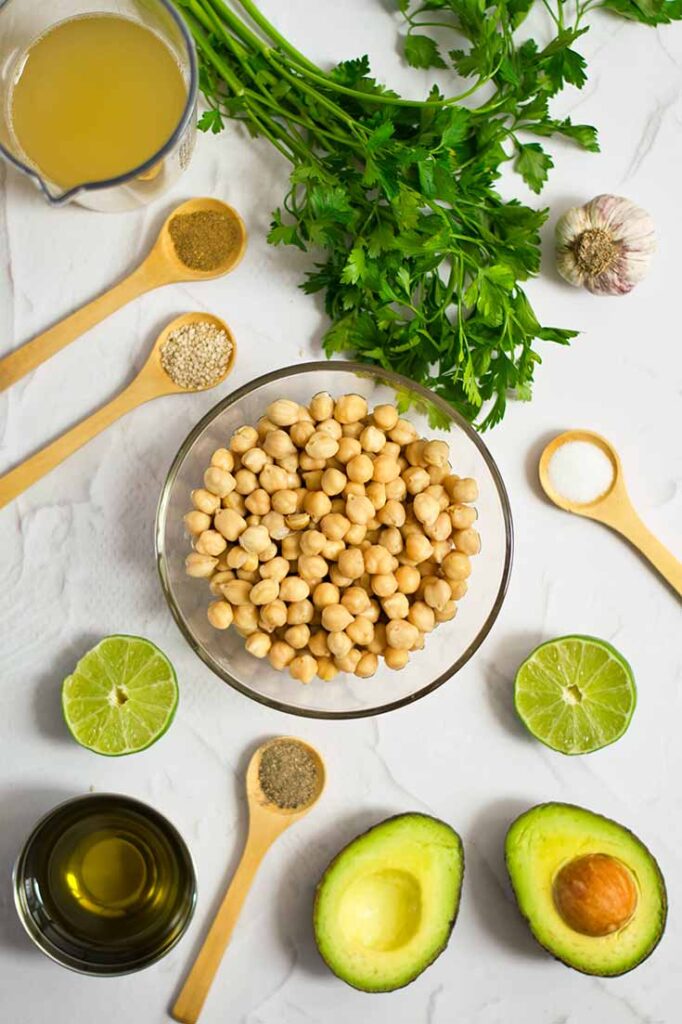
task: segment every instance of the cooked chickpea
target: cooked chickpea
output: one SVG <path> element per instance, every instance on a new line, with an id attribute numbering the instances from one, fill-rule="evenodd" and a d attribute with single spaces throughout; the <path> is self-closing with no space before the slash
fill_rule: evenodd
<path id="1" fill-rule="evenodd" d="M 209 514 L 196 510 L 188 512 L 182 519 L 188 532 L 193 535 L 198 535 L 209 529 L 211 525 L 211 518 Z"/>
<path id="2" fill-rule="evenodd" d="M 185 558 L 185 569 L 188 576 L 196 578 L 208 578 L 212 575 L 217 563 L 217 559 L 213 557 L 194 551 Z"/>
<path id="3" fill-rule="evenodd" d="M 252 585 L 246 581 L 237 579 L 227 582 L 223 587 L 223 593 L 225 597 L 233 607 L 249 603 L 249 597 Z"/>
<path id="4" fill-rule="evenodd" d="M 220 600 L 210 603 L 207 610 L 207 616 L 210 623 L 214 628 L 221 630 L 227 629 L 233 623 L 233 611 L 231 605 L 226 601 Z"/>
<path id="5" fill-rule="evenodd" d="M 308 512 L 296 512 L 285 517 L 286 524 L 292 531 L 301 531 L 306 530 L 312 520 Z"/>
<path id="6" fill-rule="evenodd" d="M 346 465 L 346 473 L 349 480 L 355 483 L 366 483 L 372 479 L 374 471 L 374 464 L 372 460 L 368 455 L 362 453 L 353 457 Z"/>
<path id="7" fill-rule="evenodd" d="M 266 465 L 271 464 L 271 458 L 261 447 L 255 447 L 244 453 L 241 459 L 241 468 L 245 468 L 257 475 L 263 470 Z"/>
<path id="8" fill-rule="evenodd" d="M 443 486 L 439 484 L 430 484 L 424 493 L 431 496 L 438 504 L 441 511 L 446 510 L 449 504 L 449 498 Z"/>
<path id="9" fill-rule="evenodd" d="M 299 576 L 287 576 L 280 584 L 280 589 L 279 594 L 280 598 L 286 602 L 298 602 L 306 599 L 310 593 L 310 588 L 308 583 Z"/>
<path id="10" fill-rule="evenodd" d="M 438 515 L 433 523 L 424 525 L 424 533 L 434 542 L 445 541 L 449 538 L 452 532 L 452 525 L 449 515 L 444 511 L 440 511 Z"/>
<path id="11" fill-rule="evenodd" d="M 328 540 L 340 540 L 344 538 L 351 524 L 349 519 L 344 515 L 337 513 L 329 513 L 322 518 L 319 524 L 321 531 Z"/>
<path id="12" fill-rule="evenodd" d="M 372 414 L 372 418 L 377 427 L 383 431 L 390 431 L 396 426 L 399 417 L 397 409 L 393 405 L 387 404 L 383 404 L 375 407 Z"/>
<path id="13" fill-rule="evenodd" d="M 462 552 L 467 555 L 474 555 L 479 553 L 481 547 L 480 536 L 476 530 L 472 528 L 453 532 L 452 537 L 456 550 Z"/>
<path id="14" fill-rule="evenodd" d="M 328 635 L 326 631 L 321 628 L 311 633 L 308 643 L 308 647 L 311 653 L 317 658 L 324 657 L 328 657 L 330 653 L 328 645 Z"/>
<path id="15" fill-rule="evenodd" d="M 427 633 L 432 631 L 435 627 L 435 617 L 434 610 L 426 603 L 422 601 L 415 601 L 409 608 L 407 618 L 421 633 Z"/>
<path id="16" fill-rule="evenodd" d="M 277 581 L 271 578 L 266 578 L 255 584 L 250 591 L 249 600 L 256 606 L 269 604 L 278 598 L 279 590 L 279 585 Z"/>
<path id="17" fill-rule="evenodd" d="M 364 483 L 349 480 L 344 487 L 343 495 L 347 498 L 351 494 L 358 496 L 366 496 L 366 489 Z M 372 505 L 373 513 L 374 509 Z"/>
<path id="18" fill-rule="evenodd" d="M 311 459 L 316 460 L 325 460 L 334 457 L 337 453 L 339 449 L 339 444 L 337 440 L 327 432 L 318 429 L 310 437 L 305 446 L 305 453 Z M 315 468 L 324 468 L 323 465 Z M 306 467 L 302 462 L 303 468 Z"/>
<path id="19" fill-rule="evenodd" d="M 243 568 L 236 571 L 236 575 L 239 580 L 245 581 L 252 585 L 260 581 L 260 577 L 256 571 L 248 570 Z"/>
<path id="20" fill-rule="evenodd" d="M 258 479 L 254 473 L 246 469 L 238 469 L 235 474 L 235 488 L 237 493 L 245 497 L 254 491 L 258 486 Z"/>
<path id="21" fill-rule="evenodd" d="M 298 421 L 300 408 L 298 403 L 285 399 L 278 399 L 269 405 L 266 410 L 266 414 L 271 421 L 279 427 L 292 425 Z"/>
<path id="22" fill-rule="evenodd" d="M 438 611 L 442 610 L 451 599 L 452 595 L 447 581 L 442 579 L 436 579 L 425 583 L 423 593 L 424 601 L 429 607 Z"/>
<path id="23" fill-rule="evenodd" d="M 382 598 L 387 597 L 396 592 L 398 586 L 396 578 L 392 572 L 388 574 L 379 574 L 371 577 L 371 590 L 376 596 Z"/>
<path id="24" fill-rule="evenodd" d="M 376 481 L 372 481 L 366 485 L 366 495 L 372 503 L 376 513 L 383 509 L 386 504 L 386 491 L 385 484 Z"/>
<path id="25" fill-rule="evenodd" d="M 213 452 L 210 462 L 211 465 L 227 471 L 232 471 L 234 467 L 234 457 L 231 452 L 224 448 L 220 448 Z"/>
<path id="26" fill-rule="evenodd" d="M 353 523 L 354 524 L 349 524 L 349 527 L 343 539 L 344 543 L 349 546 L 354 545 L 358 546 L 362 544 L 366 537 L 367 529 L 366 525 Z"/>
<path id="27" fill-rule="evenodd" d="M 266 528 L 270 537 L 275 541 L 281 540 L 288 535 L 289 531 L 282 514 L 271 510 L 264 514 L 261 520 L 261 525 Z"/>
<path id="28" fill-rule="evenodd" d="M 328 633 L 327 640 L 328 647 L 330 652 L 334 657 L 341 658 L 347 655 L 353 647 L 352 641 L 347 633 L 342 631 L 337 631 Z"/>
<path id="29" fill-rule="evenodd" d="M 378 543 L 390 553 L 394 557 L 400 554 L 403 549 L 403 538 L 399 529 L 394 526 L 389 526 L 381 530 L 379 534 Z"/>
<path id="30" fill-rule="evenodd" d="M 270 511 L 270 496 L 263 488 L 258 488 L 246 497 L 245 502 L 246 509 L 254 515 L 263 516 Z"/>
<path id="31" fill-rule="evenodd" d="M 265 628 L 269 632 L 283 626 L 287 623 L 287 606 L 279 598 L 261 608 L 259 622 L 262 628 Z"/>
<path id="32" fill-rule="evenodd" d="M 381 604 L 384 614 L 390 620 L 407 618 L 410 607 L 409 599 L 404 593 L 398 592 L 382 599 Z"/>
<path id="33" fill-rule="evenodd" d="M 328 434 L 338 442 L 343 435 L 342 431 L 343 429 L 341 424 L 333 418 L 329 418 L 317 424 L 317 430 Z"/>
<path id="34" fill-rule="evenodd" d="M 428 560 L 433 552 L 433 548 L 428 538 L 421 532 L 409 534 L 405 541 L 404 551 L 408 558 L 417 563 Z"/>
<path id="35" fill-rule="evenodd" d="M 195 542 L 195 550 L 203 555 L 216 556 L 220 555 L 227 548 L 227 543 L 225 539 L 218 531 L 209 529 L 201 533 L 197 538 Z"/>
<path id="36" fill-rule="evenodd" d="M 346 503 L 346 515 L 349 520 L 354 523 L 365 525 L 374 517 L 374 507 L 369 499 L 365 496 L 353 494 L 349 494 Z"/>
<path id="37" fill-rule="evenodd" d="M 378 666 L 378 659 L 375 653 L 367 651 L 361 655 L 355 669 L 355 675 L 361 678 L 370 678 L 376 673 Z"/>
<path id="38" fill-rule="evenodd" d="M 277 429 L 276 425 L 266 416 L 259 417 L 259 419 L 256 426 L 258 439 L 262 442 L 270 431 Z"/>
<path id="39" fill-rule="evenodd" d="M 425 439 L 420 439 L 411 442 L 405 446 L 403 454 L 407 461 L 411 467 L 425 466 L 423 454 L 426 443 Z"/>
<path id="40" fill-rule="evenodd" d="M 348 577 L 345 576 L 341 573 L 336 564 L 332 564 L 330 568 L 329 575 L 330 581 L 339 588 L 344 589 L 352 585 L 354 581 Z"/>
<path id="41" fill-rule="evenodd" d="M 295 651 L 290 645 L 283 641 L 275 641 L 272 645 L 268 654 L 269 661 L 272 667 L 277 670 L 281 670 L 290 664 L 295 655 Z"/>
<path id="42" fill-rule="evenodd" d="M 452 543 L 449 537 L 448 539 L 441 541 L 433 541 L 433 548 L 432 561 L 439 565 L 442 564 L 443 559 L 449 554 L 452 549 Z"/>
<path id="43" fill-rule="evenodd" d="M 228 569 L 229 570 L 220 570 L 214 572 L 209 581 L 209 588 L 213 596 L 218 597 L 222 596 L 222 586 L 230 580 L 235 578 L 233 571 Z"/>
<path id="44" fill-rule="evenodd" d="M 453 551 L 444 558 L 442 565 L 445 576 L 449 579 L 457 581 L 467 579 L 471 573 L 471 565 L 469 557 L 465 553 L 458 551 Z"/>
<path id="45" fill-rule="evenodd" d="M 333 414 L 335 419 L 342 424 L 352 424 L 366 417 L 368 412 L 366 399 L 356 394 L 349 394 L 342 396 L 336 401 Z"/>
<path id="46" fill-rule="evenodd" d="M 303 504 L 305 511 L 316 520 L 319 520 L 331 513 L 331 502 L 328 496 L 322 491 L 315 491 L 306 494 Z"/>
<path id="47" fill-rule="evenodd" d="M 335 658 L 334 661 L 336 667 L 340 670 L 347 673 L 354 673 L 357 666 L 362 656 L 361 652 L 356 648 L 352 648 L 346 656 Z"/>
<path id="48" fill-rule="evenodd" d="M 234 621 L 234 626 L 245 636 L 257 631 L 258 627 L 259 610 L 251 603 L 237 605 L 233 609 Z"/>
<path id="49" fill-rule="evenodd" d="M 246 530 L 247 526 L 245 519 L 232 509 L 223 509 L 215 515 L 214 524 L 215 529 L 228 541 L 235 542 L 241 534 Z"/>
<path id="50" fill-rule="evenodd" d="M 353 580 L 357 579 L 362 576 L 365 570 L 365 564 L 362 551 L 354 547 L 345 549 L 338 555 L 338 570 L 345 576 Z"/>
<path id="51" fill-rule="evenodd" d="M 460 600 L 464 597 L 468 590 L 468 585 L 465 579 L 457 581 L 453 580 L 448 580 L 450 587 L 452 597 L 455 601 Z"/>
<path id="52" fill-rule="evenodd" d="M 246 512 L 245 501 L 243 496 L 234 491 L 228 494 L 229 495 L 224 496 L 221 503 L 223 508 L 232 510 L 237 512 L 239 515 L 244 516 Z"/>
<path id="53" fill-rule="evenodd" d="M 441 623 L 452 620 L 457 615 L 457 605 L 455 600 L 453 599 L 446 604 L 443 608 L 435 612 L 435 618 L 437 623 Z"/>
<path id="54" fill-rule="evenodd" d="M 420 585 L 421 580 L 421 576 L 417 568 L 407 565 L 400 565 L 394 572 L 398 587 L 398 591 L 403 594 L 408 595 L 415 593 Z"/>
<path id="55" fill-rule="evenodd" d="M 238 544 L 247 552 L 257 555 L 266 549 L 270 543 L 270 537 L 266 527 L 262 525 L 250 526 L 239 536 Z"/>
<path id="56" fill-rule="evenodd" d="M 292 425 L 289 432 L 292 441 L 297 448 L 303 449 L 312 435 L 316 432 L 314 424 L 308 421 L 302 421 Z"/>
<path id="57" fill-rule="evenodd" d="M 202 488 L 198 488 L 191 491 L 191 499 L 195 509 L 208 515 L 212 515 L 220 508 L 220 496 L 217 494 Z"/>
<path id="58" fill-rule="evenodd" d="M 428 465 L 440 468 L 444 468 L 448 465 L 449 451 L 449 447 L 446 442 L 439 440 L 433 440 L 426 443 L 423 453 L 424 462 Z"/>
<path id="59" fill-rule="evenodd" d="M 286 488 L 297 491 L 303 486 L 302 476 L 296 471 L 291 471 L 285 468 L 285 466 L 289 461 L 290 458 L 296 458 L 294 457 L 286 457 L 286 458 L 278 461 L 278 467 L 285 469 L 287 477 L 286 482 Z"/>
<path id="60" fill-rule="evenodd" d="M 385 433 L 380 429 L 373 425 L 369 425 L 362 430 L 358 439 L 364 451 L 376 454 L 382 451 L 387 441 Z"/>
<path id="61" fill-rule="evenodd" d="M 414 513 L 418 521 L 424 525 L 432 526 L 435 523 L 440 511 L 438 502 L 430 495 L 426 493 L 419 493 L 414 497 L 413 507 Z"/>
<path id="62" fill-rule="evenodd" d="M 248 425 L 244 425 L 235 430 L 230 441 L 230 451 L 241 455 L 258 444 L 258 431 L 253 427 Z"/>
<path id="63" fill-rule="evenodd" d="M 295 561 L 298 557 L 300 553 L 300 534 L 292 533 L 281 540 L 281 553 L 284 558 L 291 562 Z"/>
<path id="64" fill-rule="evenodd" d="M 471 478 L 459 478 L 452 475 L 445 478 L 443 483 L 447 493 L 454 504 L 472 503 L 478 499 L 479 493 L 478 486 L 475 480 Z"/>
<path id="65" fill-rule="evenodd" d="M 374 637 L 374 625 L 370 620 L 362 616 L 357 616 L 346 628 L 345 632 L 349 636 L 353 643 L 359 646 L 366 646 L 371 643 Z"/>
<path id="66" fill-rule="evenodd" d="M 251 556 L 243 548 L 236 546 L 229 549 L 227 553 L 226 561 L 229 568 L 235 570 L 242 569 Z"/>
<path id="67" fill-rule="evenodd" d="M 350 437 L 344 436 L 339 440 L 339 445 L 336 457 L 341 464 L 347 464 L 353 458 L 361 454 L 362 448 L 358 439 Z"/>
<path id="68" fill-rule="evenodd" d="M 426 470 L 418 466 L 410 466 L 402 475 L 408 494 L 415 496 L 425 491 L 430 484 L 430 479 Z"/>
<path id="69" fill-rule="evenodd" d="M 405 482 L 400 475 L 394 480 L 390 481 L 385 484 L 387 502 L 394 500 L 400 502 L 404 502 L 407 494 L 407 490 Z"/>
<path id="70" fill-rule="evenodd" d="M 370 606 L 370 599 L 366 590 L 360 586 L 350 586 L 344 592 L 341 598 L 341 604 L 354 616 L 362 615 Z"/>
<path id="71" fill-rule="evenodd" d="M 317 674 L 320 679 L 324 681 L 332 681 L 338 673 L 338 671 L 332 659 L 328 657 L 318 657 L 318 665 Z"/>
<path id="72" fill-rule="evenodd" d="M 414 625 L 405 619 L 396 619 L 390 621 L 386 627 L 386 631 L 387 643 L 390 648 L 406 651 L 411 651 L 418 641 L 419 631 Z"/>
<path id="73" fill-rule="evenodd" d="M 280 429 L 276 429 L 269 432 L 263 441 L 262 446 L 266 453 L 274 459 L 280 459 L 292 454 L 296 451 L 295 446 L 287 432 Z"/>
<path id="74" fill-rule="evenodd" d="M 303 555 L 316 555 L 320 554 L 324 547 L 326 542 L 326 537 L 321 531 L 314 529 L 309 529 L 302 533 L 300 539 L 300 549 Z"/>
<path id="75" fill-rule="evenodd" d="M 334 401 L 331 395 L 326 392 L 320 392 L 312 397 L 309 408 L 310 413 L 313 419 L 319 422 L 329 419 L 334 414 Z"/>
<path id="76" fill-rule="evenodd" d="M 336 561 L 341 553 L 346 547 L 344 540 L 327 540 L 321 554 L 328 561 Z"/>
<path id="77" fill-rule="evenodd" d="M 311 491 L 318 491 L 322 489 L 322 470 L 316 470 L 303 473 L 303 479 L 306 490 Z"/>
<path id="78" fill-rule="evenodd" d="M 260 564 L 258 570 L 262 579 L 271 579 L 279 583 L 286 577 L 290 569 L 290 562 L 285 558 L 278 555 L 264 563 Z"/>
<path id="79" fill-rule="evenodd" d="M 406 520 L 406 514 L 404 505 L 401 502 L 394 499 L 388 499 L 383 507 L 380 508 L 377 513 L 377 519 L 383 525 L 394 527 L 402 527 Z M 386 487 L 384 487 L 384 494 L 386 494 Z"/>
<path id="80" fill-rule="evenodd" d="M 215 466 L 210 466 L 205 472 L 203 477 L 204 481 L 205 489 L 212 494 L 222 498 L 235 489 L 236 483 L 236 479 L 231 472 L 227 471 Z"/>
<path id="81" fill-rule="evenodd" d="M 285 632 L 284 636 L 287 643 L 296 650 L 301 650 L 307 646 L 310 633 L 309 627 L 304 623 L 290 626 Z"/>
<path id="82" fill-rule="evenodd" d="M 340 604 L 330 605 L 323 608 L 321 618 L 322 625 L 329 633 L 343 631 L 352 622 L 354 617 L 347 608 Z"/>
<path id="83" fill-rule="evenodd" d="M 272 494 L 271 502 L 273 510 L 283 515 L 291 514 L 295 512 L 297 507 L 297 496 L 295 491 L 291 489 L 286 488 L 282 490 L 278 490 Z M 265 481 L 261 480 L 261 484 L 265 485 Z M 268 491 L 267 485 L 263 487 Z"/>
<path id="84" fill-rule="evenodd" d="M 393 670 L 401 670 L 409 663 L 409 652 L 405 650 L 388 647 L 384 653 L 384 660 L 387 667 Z"/>
<path id="85" fill-rule="evenodd" d="M 335 468 L 328 468 L 321 474 L 321 487 L 325 494 L 330 497 L 340 494 L 343 490 L 347 482 L 347 477 L 339 470 Z"/>
<path id="86" fill-rule="evenodd" d="M 371 575 L 392 573 L 394 567 L 394 559 L 390 552 L 384 547 L 380 545 L 370 545 L 363 551 L 365 570 Z"/>
<path id="87" fill-rule="evenodd" d="M 380 454 L 375 459 L 373 463 L 373 479 L 377 482 L 388 484 L 397 479 L 400 475 L 400 466 L 398 460 L 389 455 Z"/>
<path id="88" fill-rule="evenodd" d="M 294 658 L 289 666 L 290 675 L 302 683 L 309 684 L 318 672 L 318 664 L 316 659 L 309 654 L 304 654 Z"/>
<path id="89" fill-rule="evenodd" d="M 452 524 L 453 530 L 457 531 L 467 529 L 473 526 L 477 519 L 477 511 L 474 507 L 463 505 L 450 505 L 447 510 Z"/>
<path id="90" fill-rule="evenodd" d="M 265 658 L 272 646 L 272 642 L 269 636 L 265 633 L 257 631 L 251 634 L 246 638 L 245 645 L 246 650 L 252 655 L 258 658 Z"/>
<path id="91" fill-rule="evenodd" d="M 298 573 L 304 580 L 311 581 L 320 581 L 327 575 L 328 567 L 327 563 L 321 555 L 308 555 L 300 554 L 298 561 Z"/>
<path id="92" fill-rule="evenodd" d="M 315 608 L 322 609 L 328 606 L 339 603 L 340 592 L 338 588 L 329 582 L 321 582 L 315 586 L 312 596 L 312 600 Z"/>

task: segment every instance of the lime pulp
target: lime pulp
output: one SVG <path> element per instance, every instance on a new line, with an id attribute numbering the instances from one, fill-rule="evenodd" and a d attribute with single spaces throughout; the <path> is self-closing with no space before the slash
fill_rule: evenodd
<path id="1" fill-rule="evenodd" d="M 95 752 L 109 756 L 117 756 L 143 750 L 160 738 L 172 722 L 178 702 L 178 687 L 174 668 L 164 654 L 151 641 L 135 636 L 116 635 L 105 638 L 81 658 L 72 674 L 65 679 L 62 688 L 62 707 L 67 726 L 78 743 Z"/>
<path id="2" fill-rule="evenodd" d="M 615 742 L 628 728 L 636 703 L 636 689 L 632 671 L 627 661 L 607 642 L 593 637 L 573 635 L 559 638 L 543 644 L 534 650 L 518 669 L 515 681 L 515 707 L 522 721 L 531 734 L 554 750 L 571 755 L 593 752 Z"/>

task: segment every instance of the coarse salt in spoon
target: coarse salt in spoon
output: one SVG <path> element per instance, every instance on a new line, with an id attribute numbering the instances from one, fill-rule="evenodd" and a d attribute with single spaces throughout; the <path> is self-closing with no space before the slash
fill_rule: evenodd
<path id="1" fill-rule="evenodd" d="M 626 489 L 620 459 L 612 445 L 600 435 L 587 430 L 570 430 L 555 437 L 543 450 L 539 464 L 540 483 L 549 499 L 563 510 L 601 522 L 621 534 L 647 558 L 678 594 L 682 595 L 682 563 L 648 530 L 635 511 Z"/>
<path id="2" fill-rule="evenodd" d="M 0 508 L 7 504 L 126 413 L 146 402 L 158 397 L 204 390 L 217 386 L 228 376 L 234 364 L 236 345 L 229 327 L 219 318 L 206 313 L 189 313 L 174 319 L 159 335 L 145 364 L 131 383 L 116 397 L 96 412 L 0 478 Z"/>
<path id="3" fill-rule="evenodd" d="M 171 1011 L 173 1018 L 183 1024 L 196 1024 L 249 890 L 260 863 L 270 847 L 280 834 L 308 813 L 318 801 L 325 785 L 325 767 L 320 754 L 307 743 L 292 737 L 278 737 L 260 746 L 250 760 L 246 776 L 246 793 L 249 811 L 249 826 L 247 839 L 242 858 L 208 933 Z M 284 746 L 294 755 L 299 747 L 298 758 L 284 758 Z M 296 804 L 297 792 L 302 802 Z"/>

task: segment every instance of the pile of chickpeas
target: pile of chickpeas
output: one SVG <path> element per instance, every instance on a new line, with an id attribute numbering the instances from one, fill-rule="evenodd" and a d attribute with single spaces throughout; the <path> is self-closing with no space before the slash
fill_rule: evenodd
<path id="1" fill-rule="evenodd" d="M 438 624 L 452 619 L 467 588 L 472 556 L 480 551 L 480 538 L 475 528 L 477 481 L 452 474 L 445 441 L 420 439 L 414 426 L 392 405 L 377 405 L 370 414 L 365 398 L 351 393 L 335 399 L 325 392 L 314 395 L 308 407 L 283 398 L 272 403 L 255 426 L 243 425 L 233 433 L 228 448 L 218 448 L 204 474 L 203 487 L 192 492 L 193 509 L 183 518 L 194 548 L 185 561 L 188 575 L 207 580 L 215 600 L 207 608 L 209 623 L 220 630 L 233 626 L 244 639 L 247 651 L 306 684 L 316 676 L 329 682 L 341 671 L 367 679 L 375 674 L 380 656 L 391 669 L 402 669 Z"/>

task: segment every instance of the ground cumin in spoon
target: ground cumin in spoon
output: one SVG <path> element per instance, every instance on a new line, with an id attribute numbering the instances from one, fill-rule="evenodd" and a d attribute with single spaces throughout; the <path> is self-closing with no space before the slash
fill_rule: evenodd
<path id="1" fill-rule="evenodd" d="M 261 757 L 259 768 L 259 780 L 262 791 L 268 801 L 283 809 L 295 809 L 307 805 L 315 795 L 319 781 L 318 766 L 315 759 L 304 745 L 296 741 L 288 740 L 278 740 L 266 747 Z"/>
<path id="2" fill-rule="evenodd" d="M 191 213 L 177 215 L 170 220 L 169 231 L 177 256 L 185 266 L 194 270 L 209 271 L 218 269 L 241 244 L 242 236 L 239 224 L 229 214 L 216 210 L 202 210 Z"/>

